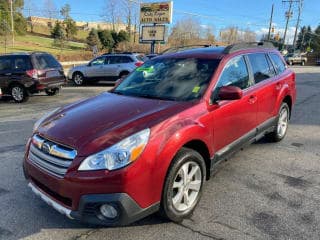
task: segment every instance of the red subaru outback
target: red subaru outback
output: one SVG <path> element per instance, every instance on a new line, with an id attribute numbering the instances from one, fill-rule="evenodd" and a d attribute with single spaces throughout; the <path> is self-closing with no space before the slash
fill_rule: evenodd
<path id="1" fill-rule="evenodd" d="M 199 201 L 204 183 L 210 176 L 217 164 L 245 145 L 256 141 L 265 135 L 273 141 L 280 141 L 285 137 L 292 108 L 296 98 L 295 75 L 286 65 L 280 53 L 265 43 L 193 49 L 167 54 L 154 58 L 138 68 L 110 92 L 60 108 L 43 117 L 35 125 L 32 138 L 28 142 L 24 162 L 24 171 L 32 191 L 61 213 L 73 219 L 77 219 L 95 224 L 116 225 L 128 224 L 159 210 L 165 216 L 174 221 L 180 221 L 192 213 Z"/>

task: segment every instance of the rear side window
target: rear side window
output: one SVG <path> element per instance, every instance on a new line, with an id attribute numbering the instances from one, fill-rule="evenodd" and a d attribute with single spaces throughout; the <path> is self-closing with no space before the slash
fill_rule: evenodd
<path id="1" fill-rule="evenodd" d="M 278 74 L 280 74 L 285 71 L 286 67 L 286 66 L 280 57 L 280 56 L 274 53 L 270 53 L 269 55 L 271 58 L 273 62 L 275 67 Z"/>
<path id="2" fill-rule="evenodd" d="M 57 60 L 52 56 L 48 54 L 38 54 L 34 55 L 34 61 L 36 69 L 42 70 L 46 69 L 55 68 L 60 68 L 61 66 Z"/>
<path id="3" fill-rule="evenodd" d="M 266 79 L 270 78 L 274 76 L 274 71 L 272 67 L 269 63 L 264 53 L 259 53 L 255 54 L 249 54 L 248 56 L 252 69 L 254 77 L 256 83 L 258 83 Z"/>
<path id="4" fill-rule="evenodd" d="M 13 70 L 16 71 L 24 71 L 31 70 L 32 68 L 31 61 L 29 56 L 14 56 L 13 58 L 12 56 Z"/>
<path id="5" fill-rule="evenodd" d="M 221 76 L 218 83 L 216 90 L 217 92 L 221 87 L 226 86 L 235 86 L 240 88 L 243 89 L 250 87 L 249 76 L 246 64 L 244 59 L 243 56 L 237 56 L 229 61 L 225 67 Z"/>
<path id="6" fill-rule="evenodd" d="M 129 63 L 134 61 L 129 57 L 127 56 L 122 56 L 120 59 L 120 63 Z"/>
<path id="7" fill-rule="evenodd" d="M 11 69 L 11 62 L 10 58 L 6 57 L 2 57 L 1 59 L 0 57 L 0 71 L 10 71 Z"/>

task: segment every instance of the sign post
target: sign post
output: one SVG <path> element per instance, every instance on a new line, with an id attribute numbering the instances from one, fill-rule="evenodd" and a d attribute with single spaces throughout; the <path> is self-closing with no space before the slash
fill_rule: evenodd
<path id="1" fill-rule="evenodd" d="M 165 42 L 165 37 L 166 29 L 164 24 L 170 24 L 172 21 L 173 4 L 172 1 L 169 2 L 140 3 L 140 24 L 143 24 L 141 31 L 140 42 L 145 43 L 151 43 L 151 54 L 154 54 L 155 46 L 156 42 Z"/>

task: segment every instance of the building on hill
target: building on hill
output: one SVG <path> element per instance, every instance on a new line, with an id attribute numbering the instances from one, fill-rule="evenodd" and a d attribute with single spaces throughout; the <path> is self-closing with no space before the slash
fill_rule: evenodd
<path id="1" fill-rule="evenodd" d="M 76 25 L 79 30 L 83 30 L 88 31 L 93 28 L 97 29 L 99 28 L 103 30 L 112 30 L 112 23 L 102 22 L 90 22 L 76 21 Z M 34 16 L 30 16 L 29 18 L 28 16 L 28 21 L 31 25 L 36 26 L 41 26 L 50 27 L 54 26 L 55 22 L 57 21 L 61 22 L 64 20 L 59 19 L 49 18 Z M 116 32 L 123 30 L 127 31 L 127 25 L 122 23 L 117 23 L 115 27 Z M 134 29 L 134 26 L 132 26 L 131 29 Z"/>

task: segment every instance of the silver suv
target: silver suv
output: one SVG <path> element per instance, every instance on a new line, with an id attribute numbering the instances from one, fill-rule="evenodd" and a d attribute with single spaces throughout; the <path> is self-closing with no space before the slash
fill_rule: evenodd
<path id="1" fill-rule="evenodd" d="M 86 82 L 96 82 L 102 80 L 107 80 L 114 81 L 127 75 L 137 67 L 141 66 L 144 63 L 145 59 L 144 55 L 140 54 L 128 53 L 130 54 L 105 54 L 95 58 L 85 65 L 76 66 L 70 69 L 68 75 L 68 79 L 73 81 L 75 85 L 81 86 Z"/>

